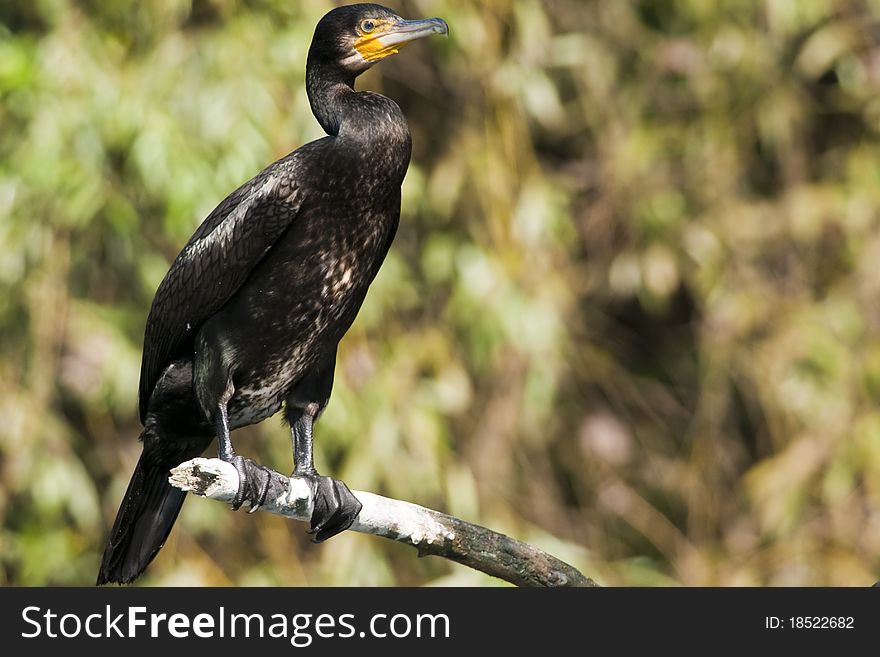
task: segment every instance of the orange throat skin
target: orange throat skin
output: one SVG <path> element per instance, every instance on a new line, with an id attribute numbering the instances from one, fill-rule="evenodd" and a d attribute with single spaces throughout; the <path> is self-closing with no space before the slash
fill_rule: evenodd
<path id="1" fill-rule="evenodd" d="M 360 37 L 355 44 L 355 48 L 365 61 L 372 62 L 398 53 L 401 48 L 408 44 L 408 42 L 403 42 L 390 45 L 386 45 L 381 42 L 381 35 Z"/>

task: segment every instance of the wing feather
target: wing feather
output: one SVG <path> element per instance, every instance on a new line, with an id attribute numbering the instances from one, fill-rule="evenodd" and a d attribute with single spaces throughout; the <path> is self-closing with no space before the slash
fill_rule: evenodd
<path id="1" fill-rule="evenodd" d="M 162 371 L 179 356 L 181 349 L 190 342 L 201 324 L 222 307 L 246 280 L 252 271 L 295 219 L 302 202 L 302 192 L 296 185 L 296 154 L 280 161 L 229 195 L 201 224 L 174 262 L 156 292 L 146 325 L 139 391 L 139 410 L 141 421 L 145 420 L 149 398 Z"/>

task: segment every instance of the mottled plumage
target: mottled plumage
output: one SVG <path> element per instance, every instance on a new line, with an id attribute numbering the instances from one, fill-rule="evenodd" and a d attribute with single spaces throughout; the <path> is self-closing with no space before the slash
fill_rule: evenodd
<path id="1" fill-rule="evenodd" d="M 175 260 L 156 293 L 146 326 L 139 394 L 144 450 L 113 528 L 97 581 L 128 582 L 138 576 L 160 549 L 184 500 L 165 480 L 170 468 L 203 452 L 216 435 L 221 457 L 235 463 L 242 478 L 249 476 L 245 462 L 233 452 L 228 430 L 262 421 L 278 412 L 283 404 L 292 432 L 296 474 L 315 480 L 317 509 L 311 525 L 321 540 L 347 528 L 360 507 L 343 483 L 318 476 L 312 464 L 312 425 L 330 398 L 337 345 L 354 320 L 396 232 L 400 210 L 400 187 L 410 159 L 411 144 L 408 126 L 397 104 L 380 94 L 353 91 L 355 77 L 373 64 L 358 53 L 393 52 L 408 40 L 447 31 L 442 20 L 405 21 L 379 5 L 355 5 L 331 11 L 318 23 L 307 63 L 307 89 L 312 109 L 328 136 L 297 149 L 230 194 L 204 221 Z"/>

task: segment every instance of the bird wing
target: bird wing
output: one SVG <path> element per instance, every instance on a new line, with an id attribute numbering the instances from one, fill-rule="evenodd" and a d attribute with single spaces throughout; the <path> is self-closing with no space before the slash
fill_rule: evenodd
<path id="1" fill-rule="evenodd" d="M 145 420 L 149 398 L 161 373 L 191 339 L 202 323 L 219 310 L 245 281 L 256 266 L 294 220 L 301 206 L 303 195 L 295 181 L 295 152 L 231 193 L 201 224 L 174 262 L 156 292 L 146 325 L 139 390 L 139 411 L 141 422 Z"/>

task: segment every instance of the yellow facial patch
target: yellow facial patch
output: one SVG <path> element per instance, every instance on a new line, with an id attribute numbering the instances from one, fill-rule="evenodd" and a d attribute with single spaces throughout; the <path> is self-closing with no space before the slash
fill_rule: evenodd
<path id="1" fill-rule="evenodd" d="M 397 53 L 408 42 L 400 42 L 389 45 L 382 43 L 382 36 L 395 24 L 390 21 L 384 21 L 374 20 L 374 29 L 368 33 L 364 33 L 361 29 L 358 30 L 359 34 L 353 45 L 357 51 L 363 58 L 366 62 L 372 62 Z"/>

